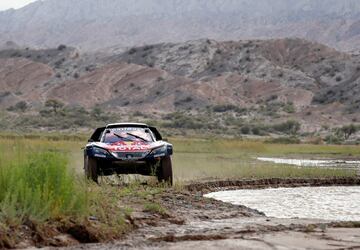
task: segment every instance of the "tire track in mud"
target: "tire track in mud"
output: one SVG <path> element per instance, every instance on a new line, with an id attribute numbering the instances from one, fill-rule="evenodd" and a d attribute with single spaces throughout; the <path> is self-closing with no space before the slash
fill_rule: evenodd
<path id="1" fill-rule="evenodd" d="M 282 219 L 266 217 L 262 213 L 240 205 L 234 205 L 202 197 L 204 193 L 227 189 L 252 188 L 285 187 L 316 186 L 347 185 L 360 185 L 360 178 L 301 179 L 289 179 L 274 178 L 270 179 L 254 180 L 216 181 L 190 184 L 185 186 L 185 191 L 168 191 L 161 195 L 161 204 L 170 212 L 169 217 L 160 219 L 155 222 L 140 226 L 122 241 L 106 244 L 85 245 L 79 246 L 84 249 L 200 249 L 206 250 L 223 248 L 228 249 L 309 249 L 352 249 L 360 245 L 360 223 L 354 222 L 334 222 L 311 219 Z M 340 235 L 338 238 L 333 235 Z"/>
<path id="2" fill-rule="evenodd" d="M 188 184 L 180 190 L 170 188 L 150 197 L 150 201 L 158 203 L 168 211 L 163 215 L 146 212 L 140 209 L 135 211 L 129 216 L 128 221 L 133 229 L 117 241 L 108 243 L 80 244 L 82 241 L 73 236 L 70 232 L 59 235 L 58 239 L 62 238 L 68 241 L 56 246 L 73 245 L 67 249 L 187 249 L 191 248 L 208 250 L 221 248 L 244 249 L 305 249 L 310 247 L 314 249 L 332 249 L 331 245 L 338 245 L 335 249 L 342 248 L 346 249 L 360 245 L 360 222 L 352 222 L 336 223 L 328 221 L 309 219 L 282 219 L 267 217 L 260 212 L 241 205 L 235 205 L 203 197 L 205 193 L 222 190 L 248 188 L 288 187 L 311 186 L 348 185 L 360 185 L 360 178 L 301 179 L 289 179 L 274 178 L 258 180 L 230 180 Z M 127 206 L 132 206 L 131 200 L 125 201 Z M 135 200 L 136 205 L 143 200 Z"/>

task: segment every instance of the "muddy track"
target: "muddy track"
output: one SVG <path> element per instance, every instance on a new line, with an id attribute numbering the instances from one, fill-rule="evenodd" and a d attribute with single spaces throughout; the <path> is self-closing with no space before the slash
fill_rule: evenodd
<path id="1" fill-rule="evenodd" d="M 124 240 L 106 244 L 77 245 L 70 249 L 188 249 L 192 248 L 197 249 L 301 249 L 360 249 L 360 222 L 347 222 L 343 223 L 310 219 L 280 219 L 267 217 L 261 212 L 242 206 L 225 203 L 211 199 L 204 198 L 203 194 L 212 191 L 229 189 L 250 188 L 285 187 L 314 186 L 349 185 L 360 185 L 360 178 L 305 179 L 275 179 L 226 181 L 216 181 L 186 185 L 186 189 L 181 191 L 169 190 L 154 198 L 169 212 L 164 216 L 156 216 L 143 213 L 134 213 L 131 220 L 137 229 L 128 234 Z"/>
<path id="2" fill-rule="evenodd" d="M 67 225 L 57 222 L 47 225 L 48 229 L 34 225 L 23 225 L 24 231 L 18 236 L 24 240 L 17 243 L 11 242 L 14 238 L 9 235 L 6 247 L 21 248 L 34 246 L 41 247 L 51 246 L 55 247 L 66 246 L 70 249 L 204 249 L 310 249 L 360 249 L 360 222 L 347 222 L 341 223 L 321 220 L 307 219 L 282 219 L 267 217 L 262 212 L 240 205 L 235 205 L 203 197 L 205 193 L 214 191 L 247 188 L 290 187 L 309 186 L 360 185 L 360 178 L 303 179 L 285 179 L 274 178 L 257 180 L 215 181 L 190 184 L 181 189 L 165 189 L 164 191 L 143 197 L 129 196 L 119 201 L 120 206 L 132 207 L 134 211 L 125 219 L 129 229 L 125 234 L 121 233 L 117 236 L 105 238 L 97 238 L 98 229 L 96 218 L 90 219 L 85 225 L 78 225 L 74 222 Z M 144 210 L 143 204 L 147 202 L 154 202 L 159 204 L 165 209 L 166 213 L 158 213 Z M 138 189 L 150 188 L 145 185 Z M 0 244 L 2 238 L 0 229 Z"/>

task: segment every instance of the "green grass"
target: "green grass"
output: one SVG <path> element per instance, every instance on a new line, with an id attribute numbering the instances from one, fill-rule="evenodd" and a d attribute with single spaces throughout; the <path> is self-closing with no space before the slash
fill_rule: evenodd
<path id="1" fill-rule="evenodd" d="M 360 157 L 360 147 L 356 146 L 340 145 L 283 144 L 270 144 L 259 141 L 253 141 L 237 139 L 216 139 L 218 138 L 203 139 L 170 138 L 170 142 L 174 144 L 174 149 L 173 164 L 175 180 L 181 182 L 189 182 L 201 179 L 228 178 L 232 179 L 243 178 L 286 177 L 310 177 L 351 176 L 355 175 L 354 171 L 313 168 L 302 168 L 286 165 L 279 165 L 268 162 L 259 162 L 255 157 L 270 157 L 325 158 Z M 83 171 L 83 153 L 81 149 L 86 142 L 86 135 L 83 141 L 79 140 L 76 136 L 74 140 L 68 140 L 70 136 L 52 135 L 50 136 L 45 134 L 40 136 L 22 136 L 12 137 L 9 135 L 0 139 L 0 164 L 4 165 L 13 164 L 21 164 L 26 160 L 28 155 L 41 151 L 50 151 L 67 155 L 69 159 L 68 164 L 77 174 L 82 175 Z"/>
<path id="2" fill-rule="evenodd" d="M 162 215 L 166 215 L 167 213 L 166 209 L 161 206 L 160 204 L 156 203 L 146 203 L 145 202 L 143 211 L 146 212 L 157 213 Z"/>
<path id="3" fill-rule="evenodd" d="M 67 216 L 71 216 L 78 217 L 87 215 L 89 210 L 89 197 L 83 181 L 77 180 L 73 172 L 68 169 L 68 161 L 66 156 L 62 154 L 53 152 L 43 152 L 34 154 L 18 161 L 11 163 L 0 162 L 0 221 L 7 221 L 7 224 L 19 224 L 26 220 L 41 221 Z"/>
<path id="4" fill-rule="evenodd" d="M 360 147 L 356 146 L 330 145 L 286 144 L 270 144 L 259 141 L 240 140 L 230 139 L 188 139 L 174 138 L 170 140 L 174 145 L 174 167 L 175 179 L 180 182 L 185 182 L 199 180 L 218 179 L 261 178 L 284 177 L 297 177 L 301 178 L 312 177 L 342 177 L 355 176 L 357 172 L 348 170 L 336 169 L 312 168 L 304 168 L 287 165 L 280 165 L 268 162 L 263 162 L 256 160 L 256 157 L 292 157 L 308 159 L 311 158 L 338 158 L 351 156 L 356 157 L 360 157 Z"/>
<path id="5" fill-rule="evenodd" d="M 99 223 L 109 228 L 119 223 L 116 230 L 120 231 L 119 227 L 123 226 L 123 221 L 127 211 L 118 211 L 112 203 L 110 197 L 103 194 L 103 190 L 96 185 L 85 180 L 83 173 L 83 159 L 81 147 L 84 143 L 80 141 L 55 140 L 48 138 L 37 138 L 31 139 L 22 137 L 0 138 L 0 225 L 13 226 L 20 225 L 28 220 L 38 223 L 55 220 L 69 219 L 85 223 L 88 216 L 94 216 L 99 219 Z"/>

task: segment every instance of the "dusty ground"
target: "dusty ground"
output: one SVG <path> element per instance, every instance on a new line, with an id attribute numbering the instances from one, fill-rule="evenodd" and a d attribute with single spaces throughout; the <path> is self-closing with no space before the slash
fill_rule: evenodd
<path id="1" fill-rule="evenodd" d="M 138 210 L 134 211 L 128 221 L 136 228 L 122 240 L 108 243 L 98 244 L 75 245 L 67 249 L 192 249 L 217 249 L 221 248 L 228 249 L 360 249 L 360 222 L 333 223 L 328 221 L 299 219 L 282 219 L 270 218 L 259 212 L 243 206 L 238 206 L 204 198 L 202 190 L 225 189 L 219 183 L 217 188 L 213 182 L 207 189 L 201 184 L 188 186 L 184 191 L 169 190 L 147 198 L 159 203 L 167 212 L 162 214 L 145 212 Z M 297 180 L 291 185 L 289 180 L 283 180 L 283 185 L 279 179 L 274 180 L 264 180 L 253 183 L 253 187 L 277 186 L 298 186 L 306 180 Z M 332 183 L 327 180 L 314 180 L 301 185 L 330 185 L 342 182 L 346 184 L 359 184 L 357 180 L 343 179 L 334 179 Z M 244 187 L 238 182 L 240 188 Z M 236 188 L 234 184 L 232 188 Z"/>
<path id="2" fill-rule="evenodd" d="M 226 249 L 355 249 L 360 248 L 360 228 L 338 228 L 329 226 L 325 223 L 318 221 L 313 221 L 290 219 L 282 220 L 263 217 L 253 217 L 249 218 L 243 217 L 235 217 L 218 220 L 200 220 L 188 221 L 184 226 L 168 225 L 161 225 L 139 229 L 132 234 L 124 241 L 107 244 L 85 245 L 74 247 L 69 249 L 126 249 L 124 248 L 142 249 L 217 249 L 221 248 Z"/>

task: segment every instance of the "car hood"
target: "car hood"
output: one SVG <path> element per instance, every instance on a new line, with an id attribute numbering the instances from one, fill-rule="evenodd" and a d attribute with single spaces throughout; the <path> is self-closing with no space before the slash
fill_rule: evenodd
<path id="1" fill-rule="evenodd" d="M 121 142 L 109 144 L 105 143 L 97 142 L 92 143 L 92 146 L 94 146 L 102 148 L 107 150 L 111 152 L 143 152 L 152 150 L 163 146 L 167 144 L 163 141 L 149 142 L 134 141 L 130 141 L 132 142 Z"/>

